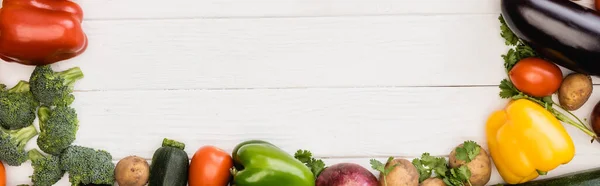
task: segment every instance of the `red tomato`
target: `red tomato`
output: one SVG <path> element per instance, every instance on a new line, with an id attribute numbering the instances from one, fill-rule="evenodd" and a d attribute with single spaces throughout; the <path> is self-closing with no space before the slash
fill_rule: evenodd
<path id="1" fill-rule="evenodd" d="M 196 152 L 192 158 L 190 165 L 188 182 L 189 186 L 227 186 L 230 180 L 231 175 L 230 170 L 233 166 L 233 161 L 230 155 L 226 152 L 216 147 L 212 146 L 204 146 L 196 151 Z"/>
<path id="2" fill-rule="evenodd" d="M 516 88 L 526 94 L 536 97 L 543 97 L 551 95 L 558 90 L 562 82 L 563 78 L 562 72 L 558 66 L 552 63 L 539 58 L 532 58 L 523 59 L 514 66 L 509 73 L 509 77 Z"/>
<path id="3" fill-rule="evenodd" d="M 6 171 L 4 166 L 2 162 L 0 162 L 0 186 L 6 186 Z"/>

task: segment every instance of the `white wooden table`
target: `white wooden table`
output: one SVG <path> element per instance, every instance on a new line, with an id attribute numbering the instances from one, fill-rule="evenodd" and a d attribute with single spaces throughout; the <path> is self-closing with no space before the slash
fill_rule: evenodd
<path id="1" fill-rule="evenodd" d="M 298 149 L 307 149 L 330 165 L 341 162 L 358 163 L 370 169 L 369 158 L 384 160 L 389 156 L 415 158 L 426 152 L 444 157 L 457 145 L 466 140 L 473 140 L 486 147 L 484 124 L 490 113 L 506 104 L 498 95 L 498 84 L 505 76 L 500 55 L 506 52 L 499 30 L 499 2 L 494 0 L 187 0 L 78 0 L 85 12 L 84 28 L 90 40 L 89 50 L 80 57 L 53 65 L 57 71 L 80 65 L 86 77 L 76 84 L 76 100 L 73 106 L 78 112 L 81 126 L 75 143 L 109 151 L 116 162 L 127 155 L 137 155 L 149 159 L 164 137 L 183 141 L 190 156 L 202 145 L 215 145 L 229 151 L 242 140 L 263 139 L 276 144 L 291 153 Z M 600 144 L 589 144 L 589 138 L 573 127 L 565 125 L 577 146 L 576 157 L 572 162 L 549 173 L 549 177 L 600 166 Z M 33 68 L 12 63 L 0 62 L 0 82 L 12 86 L 19 80 L 27 80 Z M 32 170 L 28 161 L 20 167 L 7 167 L 8 185 L 27 184 Z M 600 100 L 600 91 L 595 91 L 590 99 L 576 114 L 588 119 L 592 107 Z M 503 182 L 495 170 L 490 184 Z M 56 185 L 69 185 L 67 175 Z M 36 148 L 35 137 L 26 149 Z M 591 0 L 584 0 L 583 4 L 591 4 Z"/>

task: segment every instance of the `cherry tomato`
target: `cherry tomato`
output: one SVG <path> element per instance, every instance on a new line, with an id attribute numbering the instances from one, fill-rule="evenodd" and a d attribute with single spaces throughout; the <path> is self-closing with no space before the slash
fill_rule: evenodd
<path id="1" fill-rule="evenodd" d="M 212 146 L 204 146 L 196 151 L 191 161 L 189 171 L 189 186 L 225 186 L 229 183 L 231 175 L 230 170 L 233 166 L 233 161 L 230 155 L 226 152 L 216 147 Z"/>
<path id="2" fill-rule="evenodd" d="M 0 186 L 6 186 L 6 171 L 4 166 L 2 162 L 0 162 Z"/>
<path id="3" fill-rule="evenodd" d="M 536 97 L 543 97 L 550 96 L 559 89 L 563 79 L 563 75 L 561 69 L 555 64 L 541 59 L 532 57 L 523 59 L 514 66 L 509 73 L 509 77 L 516 88 L 526 94 Z"/>

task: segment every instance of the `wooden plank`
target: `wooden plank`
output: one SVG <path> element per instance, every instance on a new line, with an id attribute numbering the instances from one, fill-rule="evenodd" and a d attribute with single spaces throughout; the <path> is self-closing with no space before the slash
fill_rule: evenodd
<path id="1" fill-rule="evenodd" d="M 186 150 L 191 155 L 197 147 L 210 144 L 229 150 L 244 140 L 259 139 L 270 141 L 291 152 L 301 149 L 310 149 L 316 156 L 329 158 L 405 156 L 412 157 L 428 152 L 434 155 L 448 155 L 453 147 L 467 140 L 473 140 L 485 146 L 484 125 L 490 113 L 505 106 L 506 101 L 498 98 L 498 87 L 484 87 L 462 88 L 450 87 L 446 88 L 385 88 L 329 89 L 202 90 L 78 92 L 73 107 L 77 108 L 81 124 L 75 144 L 79 144 L 107 150 L 117 159 L 132 154 L 149 157 L 160 144 L 163 138 L 173 138 L 186 143 L 190 148 Z M 588 136 L 571 126 L 565 125 L 578 145 L 577 152 L 584 154 L 600 154 L 600 145 L 590 144 Z M 600 92 L 596 91 L 588 103 L 580 110 L 574 113 L 583 118 L 587 118 L 594 104 L 600 100 Z"/>
<path id="2" fill-rule="evenodd" d="M 201 20 L 165 20 L 91 21 L 84 23 L 90 39 L 89 51 L 78 57 L 55 65 L 58 71 L 74 66 L 80 66 L 87 77 L 75 86 L 79 90 L 132 90 L 250 88 L 352 87 L 397 86 L 462 86 L 497 85 L 505 76 L 501 54 L 507 51 L 499 34 L 498 15 L 443 15 L 437 16 L 330 17 L 326 18 L 233 19 Z M 33 68 L 14 64 L 0 63 L 0 82 L 11 85 L 22 79 L 27 79 Z"/>
<path id="3" fill-rule="evenodd" d="M 339 0 L 249 0 L 245 1 L 225 0 L 172 0 L 167 3 L 158 0 L 78 0 L 85 12 L 84 18 L 88 20 L 109 19 L 153 19 L 176 18 L 227 18 L 256 17 L 260 18 L 277 17 L 354 16 L 394 15 L 401 14 L 480 14 L 499 13 L 499 3 L 494 0 L 353 0 L 349 1 Z"/>

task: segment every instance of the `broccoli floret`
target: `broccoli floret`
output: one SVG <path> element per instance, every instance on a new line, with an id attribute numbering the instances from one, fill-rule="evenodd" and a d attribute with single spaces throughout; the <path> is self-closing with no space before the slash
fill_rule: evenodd
<path id="1" fill-rule="evenodd" d="M 19 81 L 19 83 L 12 88 L 7 90 L 3 89 L 0 92 L 0 122 L 4 128 L 12 130 L 19 129 L 32 125 L 36 117 L 35 112 L 39 104 L 30 91 L 30 86 L 28 82 L 24 81 Z"/>
<path id="2" fill-rule="evenodd" d="M 114 185 L 114 172 L 115 166 L 112 161 L 112 156 L 109 152 L 102 150 L 97 150 L 92 148 L 74 145 L 72 145 L 65 149 L 61 155 L 60 158 L 61 169 L 67 171 L 69 175 L 69 180 L 73 186 L 94 184 L 95 185 Z"/>
<path id="3" fill-rule="evenodd" d="M 32 163 L 33 170 L 33 174 L 30 178 L 35 186 L 51 186 L 58 182 L 64 176 L 65 172 L 64 170 L 61 170 L 60 163 L 60 158 L 57 156 L 46 156 L 41 153 L 36 149 L 33 149 L 28 152 L 28 156 Z"/>
<path id="4" fill-rule="evenodd" d="M 44 105 L 49 106 L 67 106 L 72 104 L 75 99 L 74 95 L 72 95 L 74 83 L 83 78 L 84 76 L 80 68 L 77 66 L 61 72 L 55 72 L 48 64 L 43 66 L 37 66 L 34 70 L 30 78 L 31 91 L 36 99 Z"/>
<path id="5" fill-rule="evenodd" d="M 76 110 L 68 106 L 58 106 L 52 109 L 45 106 L 41 106 L 38 111 L 39 124 L 40 132 L 37 141 L 38 147 L 44 152 L 49 154 L 58 156 L 62 151 L 68 147 L 75 141 L 78 128 L 78 122 Z"/>
<path id="6" fill-rule="evenodd" d="M 12 130 L 5 129 L 0 127 L 0 159 L 10 166 L 20 166 L 23 162 L 27 161 L 28 157 L 27 151 L 24 149 L 29 140 L 36 136 L 38 133 L 34 125 L 29 125 L 31 126 L 20 129 Z"/>

